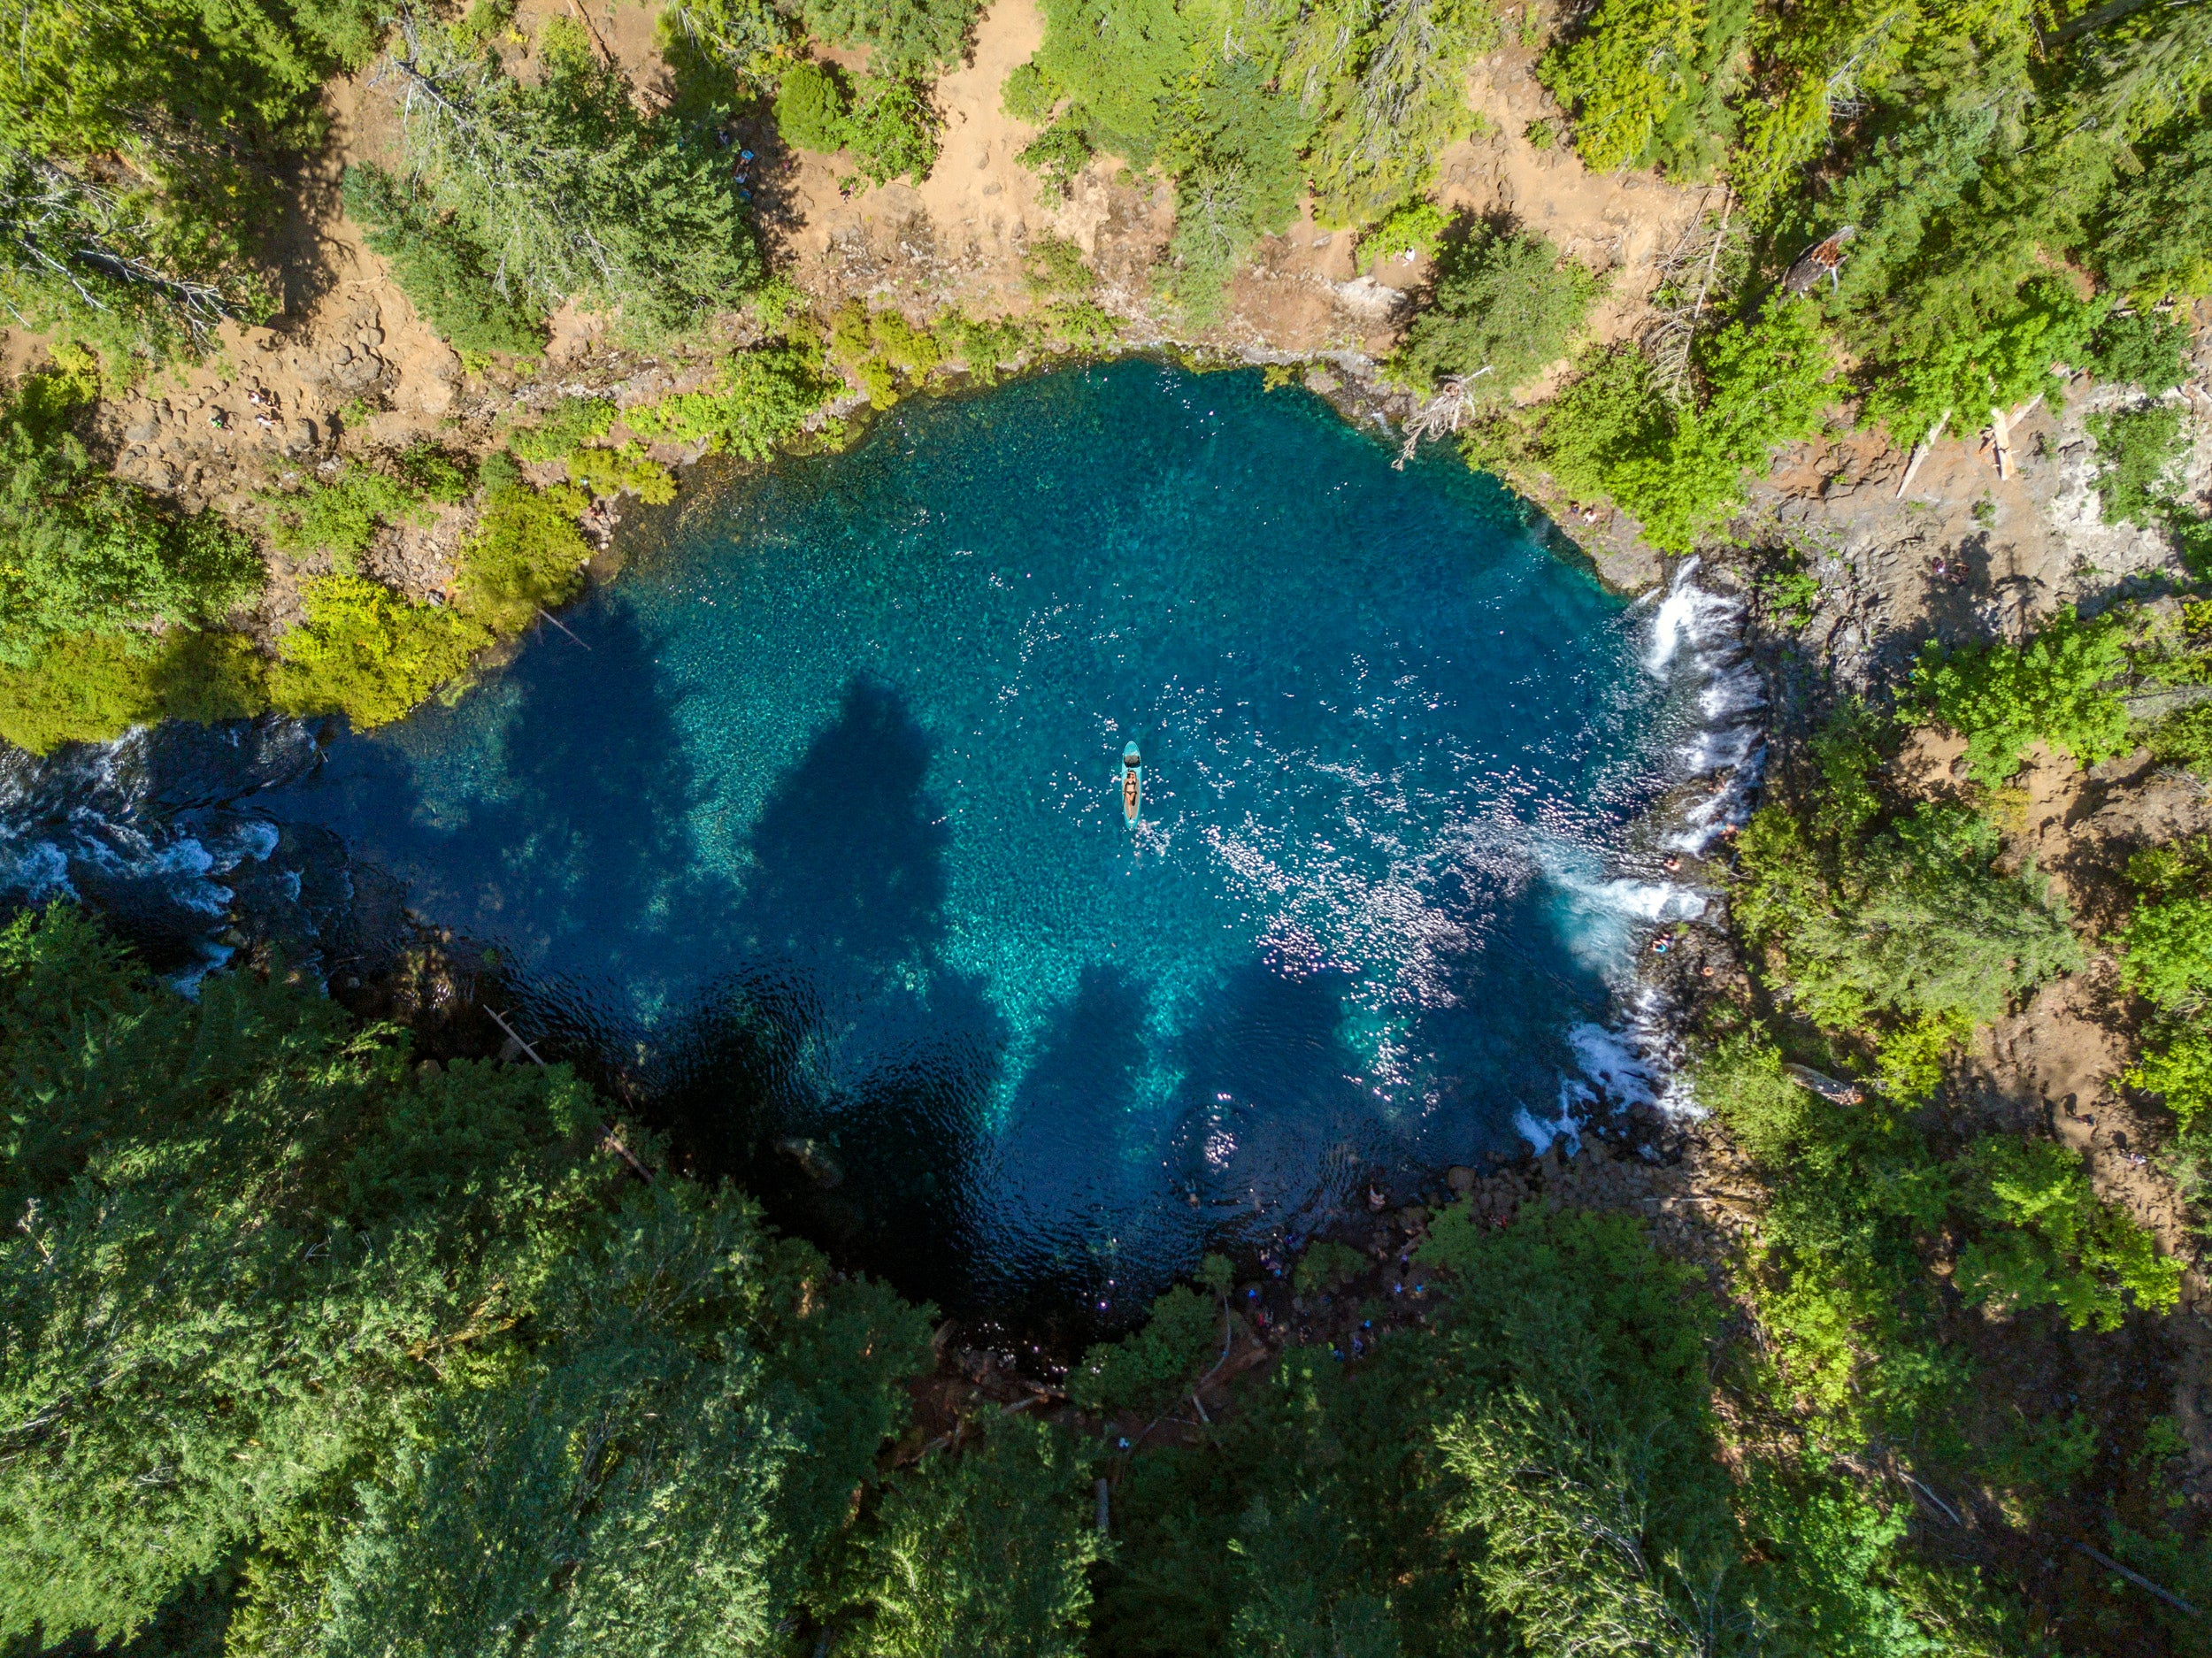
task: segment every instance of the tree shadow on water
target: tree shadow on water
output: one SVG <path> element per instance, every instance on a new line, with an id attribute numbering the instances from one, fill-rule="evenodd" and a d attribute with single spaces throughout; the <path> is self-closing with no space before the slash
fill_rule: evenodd
<path id="1" fill-rule="evenodd" d="M 654 664 L 651 647 L 625 608 L 610 605 L 587 618 L 591 655 L 535 642 L 495 686 L 454 709 L 426 710 L 400 733 L 341 738 L 322 776 L 296 791 L 295 807 L 342 833 L 357 859 L 384 865 L 408 882 L 411 908 L 466 937 L 492 945 L 543 1033 L 562 1051 L 629 1052 L 641 1033 L 645 1010 L 684 994 L 713 968 L 737 894 L 726 879 L 699 864 L 688 821 L 701 794 L 677 716 L 683 698 Z M 474 792 L 456 795 L 449 781 L 465 756 Z M 496 717 L 495 732 L 473 724 Z"/>
<path id="2" fill-rule="evenodd" d="M 280 804 L 341 832 L 357 861 L 390 870 L 408 885 L 412 909 L 468 940 L 495 947 L 526 1030 L 627 1094 L 669 1137 L 680 1164 L 708 1178 L 734 1178 L 761 1194 L 776 1219 L 914 1293 L 958 1300 L 985 1104 L 995 1085 L 1006 1034 L 979 986 L 942 963 L 948 829 L 923 787 L 931 743 L 895 691 L 858 680 L 799 760 L 776 782 L 746 844 L 749 866 L 736 881 L 702 860 L 692 821 L 708 798 L 687 750 L 681 698 L 626 609 L 611 603 L 575 619 L 591 655 L 537 642 L 499 680 L 456 709 L 426 710 L 401 733 L 341 739 L 324 771 Z"/>
<path id="3" fill-rule="evenodd" d="M 1286 1230 L 1307 1232 L 1354 1207 L 1365 1169 L 1387 1154 L 1394 1134 L 1365 1077 L 1363 1062 L 1346 1038 L 1348 975 L 1333 970 L 1292 977 L 1255 959 L 1233 971 L 1178 1042 L 1176 1060 L 1183 1079 L 1160 1145 L 1163 1172 L 1181 1195 L 1185 1255 L 1192 1258 L 1209 1242 L 1241 1243 Z"/>
<path id="4" fill-rule="evenodd" d="M 713 984 L 672 1035 L 657 1094 L 665 1124 L 695 1173 L 736 1179 L 763 1197 L 772 1217 L 907 1290 L 958 1306 L 971 1299 L 966 1264 L 979 1203 L 984 1108 L 998 1078 L 1007 1033 L 977 980 L 952 971 L 939 957 L 946 893 L 944 815 L 922 788 L 932 746 L 895 690 L 856 679 L 834 718 L 772 790 L 747 844 L 751 868 L 726 924 L 726 955 L 743 964 Z"/>
<path id="5" fill-rule="evenodd" d="M 856 679 L 847 689 L 838 714 L 778 784 L 753 828 L 748 846 L 754 868 L 735 921 L 745 953 L 823 960 L 859 980 L 872 979 L 903 959 L 933 948 L 941 937 L 949 834 L 943 814 L 921 789 L 933 747 L 895 690 Z"/>
<path id="6" fill-rule="evenodd" d="M 1005 1126 L 992 1154 L 986 1268 L 995 1312 L 1037 1328 L 1065 1324 L 1071 1309 L 1112 1296 L 1123 1270 L 1120 1251 L 1131 1219 L 1159 1209 L 1164 1187 L 1148 1142 L 1133 1143 L 1132 1109 L 1147 1062 L 1148 998 L 1144 989 L 1117 967 L 1096 963 L 1082 968 L 1075 991 L 1051 1014 L 1034 1056 L 1015 1089 Z M 1094 1321 L 1076 1319 L 1085 1336 Z"/>

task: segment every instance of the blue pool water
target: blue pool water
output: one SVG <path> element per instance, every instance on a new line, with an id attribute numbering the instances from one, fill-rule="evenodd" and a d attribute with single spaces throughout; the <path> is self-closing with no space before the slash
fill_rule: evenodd
<path id="1" fill-rule="evenodd" d="M 628 567 L 458 702 L 331 746 L 250 802 L 254 818 L 342 841 L 354 864 L 396 877 L 416 912 L 495 951 L 519 993 L 518 1018 L 554 1052 L 596 1055 L 650 1099 L 692 1168 L 740 1177 L 864 1263 L 960 1307 L 1075 1301 L 1111 1316 L 1219 1241 L 1299 1231 L 1361 1201 L 1371 1179 L 1408 1197 L 1444 1166 L 1523 1148 L 1592 1083 L 1647 923 L 1695 899 L 1667 886 L 1635 820 L 1701 761 L 1711 677 L 1675 641 L 1679 607 L 1628 603 L 1533 541 L 1497 486 L 1440 456 L 1393 472 L 1388 449 L 1303 393 L 1126 361 L 1030 380 L 982 396 L 902 404 L 848 455 L 793 461 L 703 487 L 630 538 Z M 1145 759 L 1143 820 L 1124 825 L 1118 756 L 1133 739 Z"/>

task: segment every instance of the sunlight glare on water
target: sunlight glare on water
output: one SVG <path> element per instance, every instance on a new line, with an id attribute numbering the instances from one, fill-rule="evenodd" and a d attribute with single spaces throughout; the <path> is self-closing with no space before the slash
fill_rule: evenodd
<path id="1" fill-rule="evenodd" d="M 654 1092 L 693 1165 L 784 1194 L 779 1211 L 955 1306 L 1129 1296 L 1187 1264 L 1207 1241 L 1310 1226 L 1379 1173 L 1402 1195 L 1444 1166 L 1523 1145 L 1515 1121 L 1554 1117 L 1577 1026 L 1608 1022 L 1642 927 L 1694 902 L 1635 864 L 1627 825 L 1672 780 L 1698 695 L 1654 618 L 1532 541 L 1498 487 L 1440 454 L 1394 472 L 1387 450 L 1303 393 L 1134 361 L 1043 376 L 982 396 L 902 404 L 852 452 L 748 472 L 637 528 L 626 572 L 565 618 L 585 647 L 542 628 L 494 682 L 387 732 L 339 740 L 314 776 L 269 798 L 275 815 L 321 824 L 409 883 L 418 911 L 497 950 L 521 979 L 525 1012 L 562 1052 L 595 1047 Z M 1143 753 L 1143 817 L 1125 825 L 1118 756 L 1131 740 Z"/>

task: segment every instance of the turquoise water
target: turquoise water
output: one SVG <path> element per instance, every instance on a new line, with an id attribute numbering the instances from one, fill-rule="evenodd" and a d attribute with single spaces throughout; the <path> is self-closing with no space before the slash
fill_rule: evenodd
<path id="1" fill-rule="evenodd" d="M 977 397 L 902 404 L 849 455 L 787 462 L 704 489 L 632 537 L 628 568 L 459 703 L 331 746 L 319 768 L 260 802 L 277 819 L 321 825 L 407 884 L 415 910 L 496 950 L 521 988 L 521 1016 L 557 1052 L 598 1055 L 652 1100 L 690 1165 L 769 1191 L 780 1213 L 914 1287 L 968 1308 L 1077 1299 L 1110 1315 L 1213 1241 L 1307 1229 L 1380 1183 L 1409 1198 L 1444 1166 L 1515 1148 L 1579 1086 L 1576 1042 L 1609 1021 L 1645 919 L 1666 901 L 1628 825 L 1674 777 L 1698 718 L 1695 684 L 1649 665 L 1653 618 L 1532 542 L 1497 486 L 1440 457 L 1394 472 L 1388 449 L 1302 393 L 1131 361 L 1041 377 Z M 1125 825 L 1118 756 L 1133 739 L 1145 758 L 1143 820 Z"/>

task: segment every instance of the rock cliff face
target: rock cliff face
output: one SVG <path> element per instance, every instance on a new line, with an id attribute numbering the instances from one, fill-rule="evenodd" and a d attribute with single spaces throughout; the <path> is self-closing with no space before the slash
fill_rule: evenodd
<path id="1" fill-rule="evenodd" d="M 2052 395 L 2014 426 L 2011 476 L 2000 479 L 1986 436 L 1970 432 L 1938 441 L 1906 489 L 1900 490 L 1909 457 L 1875 434 L 1852 434 L 1793 448 L 1757 490 L 1735 533 L 1749 546 L 1793 549 L 1821 582 L 1820 596 L 1801 639 L 1842 682 L 1861 688 L 1895 676 L 1931 636 L 1952 642 L 2023 633 L 2068 603 L 2091 614 L 2116 601 L 2153 594 L 2182 572 L 2166 534 L 2148 526 L 2104 523 L 2094 483 L 2101 463 L 2087 422 L 2131 399 L 2131 392 L 2079 377 L 2052 382 Z M 2200 496 L 2212 484 L 2212 398 L 2203 388 L 2212 371 L 2212 334 L 2200 334 L 2197 382 L 2168 396 L 2191 411 L 2195 444 L 2182 474 L 2185 491 Z"/>

